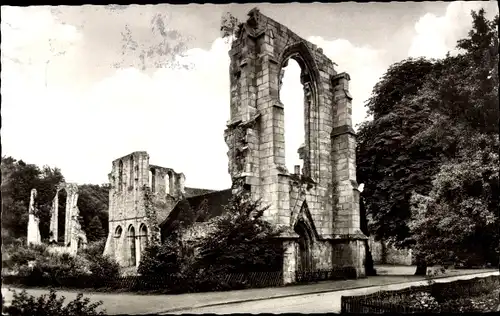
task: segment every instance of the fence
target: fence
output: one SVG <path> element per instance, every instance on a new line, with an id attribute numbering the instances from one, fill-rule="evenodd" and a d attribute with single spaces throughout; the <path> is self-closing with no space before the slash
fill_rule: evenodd
<path id="1" fill-rule="evenodd" d="M 330 270 L 303 271 L 296 271 L 296 283 L 304 283 L 321 281 L 328 280 L 338 280 L 353 279 L 357 278 L 357 273 L 355 267 L 337 267 Z"/>
<path id="2" fill-rule="evenodd" d="M 341 296 L 341 313 L 398 313 L 449 312 L 456 312 L 453 307 L 445 303 L 456 299 L 476 296 L 480 294 L 488 292 L 500 286 L 500 276 L 491 276 L 484 278 L 476 278 L 468 280 L 460 280 L 452 282 L 442 283 L 434 283 L 430 285 L 420 286 L 394 291 L 382 291 L 372 294 L 357 296 Z M 411 296 L 418 293 L 426 293 L 433 297 L 437 304 L 435 305 L 429 304 L 429 307 L 419 307 L 412 305 Z"/>
<path id="3" fill-rule="evenodd" d="M 199 275 L 193 278 L 189 278 L 172 275 L 166 275 L 154 277 L 134 276 L 124 276 L 112 279 L 104 279 L 96 278 L 91 276 L 65 277 L 42 276 L 36 277 L 30 276 L 8 275 L 2 276 L 2 284 L 18 285 L 42 287 L 71 288 L 100 290 L 142 291 L 153 292 L 158 291 L 164 293 L 175 293 L 241 289 L 248 288 L 271 287 L 281 286 L 283 278 L 281 270 L 275 272 L 260 272 L 238 273 L 219 275 Z"/>

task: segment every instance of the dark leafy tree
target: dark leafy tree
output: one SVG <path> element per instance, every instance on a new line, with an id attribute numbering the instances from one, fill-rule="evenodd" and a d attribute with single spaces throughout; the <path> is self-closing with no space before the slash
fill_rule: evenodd
<path id="1" fill-rule="evenodd" d="M 31 189 L 36 189 L 38 194 L 36 201 L 36 207 L 41 221 L 40 226 L 40 230 L 43 238 L 48 238 L 50 210 L 57 183 L 64 180 L 64 178 L 59 169 L 45 166 L 41 170 L 36 165 L 28 164 L 21 160 L 18 161 L 11 157 L 3 157 L 1 166 L 2 172 L 2 183 L 1 187 L 2 193 L 2 236 L 16 238 L 26 236 L 27 231 L 28 213 L 28 208 Z"/>
<path id="2" fill-rule="evenodd" d="M 99 217 L 95 216 L 91 221 L 88 226 L 86 232 L 88 241 L 97 241 L 95 240 L 103 239 L 106 235 L 101 221 Z"/>
<path id="3" fill-rule="evenodd" d="M 79 186 L 79 196 L 77 205 L 80 211 L 80 215 L 82 216 L 82 228 L 86 233 L 90 241 L 94 241 L 94 238 L 100 238 L 107 236 L 108 230 L 108 224 L 109 190 L 109 185 L 101 185 L 85 184 Z M 90 228 L 92 221 L 95 221 L 96 216 L 101 224 L 103 231 L 99 233 L 102 237 L 98 237 L 92 230 L 96 228 Z"/>
<path id="4" fill-rule="evenodd" d="M 407 60 L 392 66 L 374 89 L 368 106 L 374 120 L 363 125 L 359 131 L 358 162 L 358 180 L 366 185 L 362 194 L 365 200 L 367 214 L 373 219 L 369 226 L 376 238 L 390 240 L 400 247 L 412 246 L 417 249 L 425 249 L 415 244 L 423 242 L 421 236 L 416 236 L 416 227 L 410 231 L 412 213 L 410 205 L 411 195 L 428 197 L 439 182 L 432 182 L 438 174 L 446 178 L 443 164 L 462 164 L 456 157 L 467 157 L 468 148 L 472 139 L 485 139 L 494 134 L 498 137 L 498 18 L 488 22 L 484 16 L 484 10 L 473 12 L 473 28 L 466 39 L 459 41 L 457 47 L 463 51 L 460 55 L 435 61 L 419 60 Z M 418 273 L 425 273 L 425 258 L 436 260 L 423 251 L 417 251 Z M 489 150 L 497 152 L 495 145 L 491 145 Z"/>
<path id="5" fill-rule="evenodd" d="M 213 219 L 210 223 L 211 228 L 208 234 L 197 241 L 199 252 L 198 262 L 209 272 L 216 275 L 224 273 L 261 271 L 277 271 L 281 269 L 282 259 L 282 251 L 281 244 L 275 238 L 281 234 L 282 230 L 263 220 L 262 216 L 267 208 L 261 206 L 260 201 L 252 201 L 244 195 L 237 194 L 233 196 L 230 202 L 225 208 L 225 213 Z M 217 265 L 212 264 L 217 261 Z"/>

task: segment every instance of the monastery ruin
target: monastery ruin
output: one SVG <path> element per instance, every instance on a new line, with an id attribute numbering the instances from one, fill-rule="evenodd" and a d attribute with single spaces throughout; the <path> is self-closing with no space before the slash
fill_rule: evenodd
<path id="1" fill-rule="evenodd" d="M 364 276 L 366 237 L 360 229 L 359 194 L 356 178 L 356 137 L 352 125 L 352 97 L 349 92 L 350 76 L 346 73 L 337 73 L 331 60 L 323 54 L 322 49 L 303 39 L 281 24 L 253 9 L 239 31 L 230 51 L 230 118 L 223 136 L 228 146 L 229 170 L 233 185 L 231 189 L 220 191 L 198 191 L 184 187 L 185 176 L 171 169 L 150 165 L 147 152 L 135 152 L 114 161 L 110 175 L 109 233 L 104 253 L 112 256 L 123 266 L 137 267 L 143 250 L 148 241 L 161 239 L 165 226 L 175 213 L 180 201 L 187 200 L 192 203 L 202 195 L 210 201 L 215 215 L 232 193 L 246 191 L 255 199 L 262 199 L 263 203 L 270 206 L 264 216 L 267 221 L 289 228 L 282 236 L 284 253 L 283 270 L 284 283 L 294 282 L 296 271 L 330 270 L 336 267 L 355 267 L 358 277 Z M 287 106 L 280 101 L 280 89 L 283 70 L 290 58 L 300 64 L 304 98 L 305 125 L 296 127 L 305 130 L 305 143 L 298 151 L 304 167 L 296 166 L 293 171 L 285 168 L 284 117 Z"/>
<path id="2" fill-rule="evenodd" d="M 78 185 L 74 183 L 66 183 L 62 182 L 57 186 L 56 193 L 53 199 L 52 206 L 50 214 L 49 251 L 57 253 L 68 253 L 75 256 L 78 250 L 86 247 L 87 241 L 86 234 L 82 229 L 79 220 L 79 210 L 77 205 L 78 197 Z M 29 216 L 27 234 L 27 244 L 42 244 L 39 225 L 40 222 L 36 212 L 35 204 L 37 193 L 36 189 L 32 189 L 31 192 L 29 206 Z M 62 189 L 67 193 L 66 200 L 64 228 L 64 237 L 62 242 L 59 242 L 58 234 L 59 228 L 59 193 Z"/>

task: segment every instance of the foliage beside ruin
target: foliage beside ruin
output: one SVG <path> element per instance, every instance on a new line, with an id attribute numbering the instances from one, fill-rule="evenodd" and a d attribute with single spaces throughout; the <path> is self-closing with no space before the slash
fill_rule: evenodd
<path id="1" fill-rule="evenodd" d="M 33 315 L 42 316 L 55 316 L 78 315 L 86 316 L 105 315 L 105 310 L 99 310 L 99 307 L 102 305 L 102 301 L 91 303 L 89 298 L 84 298 L 82 293 L 78 294 L 74 300 L 64 304 L 66 298 L 63 296 L 58 297 L 56 290 L 51 290 L 49 294 L 44 294 L 37 297 L 30 295 L 24 290 L 22 291 L 13 291 L 13 301 L 7 306 L 3 306 L 2 311 L 4 315 L 15 316 L 29 316 Z"/>
<path id="2" fill-rule="evenodd" d="M 367 213 L 371 217 L 370 231 L 378 239 L 394 240 L 399 247 L 414 247 L 419 261 L 437 264 L 447 261 L 460 262 L 476 256 L 479 262 L 496 264 L 498 260 L 498 241 L 499 222 L 498 217 L 498 127 L 499 121 L 498 92 L 498 16 L 491 21 L 486 20 L 484 10 L 472 13 L 473 26 L 467 37 L 456 44 L 460 54 L 438 60 L 408 59 L 392 65 L 378 84 L 374 87 L 372 96 L 367 105 L 374 119 L 362 125 L 358 133 L 357 164 L 357 180 L 365 185 L 362 193 Z"/>
<path id="3" fill-rule="evenodd" d="M 221 37 L 227 41 L 230 41 L 236 38 L 238 38 L 241 32 L 243 27 L 243 23 L 239 21 L 236 17 L 229 12 L 226 12 L 226 13 L 222 15 L 221 20 L 220 33 L 221 31 Z"/>
<path id="4" fill-rule="evenodd" d="M 226 212 L 209 220 L 206 224 L 207 230 L 205 234 L 194 239 L 185 238 L 185 232 L 196 222 L 197 218 L 204 216 L 204 209 L 186 212 L 176 220 L 172 230 L 162 244 L 150 245 L 143 254 L 138 271 L 140 275 L 153 280 L 161 276 L 168 276 L 169 281 L 176 286 L 178 291 L 192 291 L 217 288 L 222 289 L 229 285 L 219 277 L 238 272 L 245 272 L 280 271 L 282 264 L 282 248 L 281 243 L 275 239 L 282 231 L 278 228 L 274 227 L 262 219 L 266 207 L 261 207 L 260 203 L 234 196 L 226 207 Z M 231 284 L 232 288 L 239 285 Z"/>
<path id="5" fill-rule="evenodd" d="M 64 177 L 60 169 L 47 166 L 40 167 L 33 164 L 26 163 L 22 160 L 17 160 L 11 157 L 4 156 L 1 163 L 2 181 L 1 187 L 2 199 L 2 243 L 7 244 L 18 238 L 26 237 L 27 233 L 28 213 L 28 207 L 31 189 L 37 189 L 37 197 L 35 201 L 35 207 L 40 220 L 40 232 L 43 240 L 47 241 L 49 237 L 50 213 L 58 184 L 64 181 Z M 86 232 L 89 241 L 97 240 L 107 236 L 109 185 L 96 185 L 84 184 L 79 187 L 79 196 L 77 205 L 80 211 L 82 229 Z M 65 192 L 61 190 L 59 198 L 59 219 L 60 227 L 64 224 L 65 206 Z M 59 229 L 60 234 L 64 233 L 64 229 Z"/>
<path id="6" fill-rule="evenodd" d="M 51 253 L 46 245 L 31 245 L 27 246 L 19 242 L 4 247 L 2 257 L 2 274 L 10 274 L 17 275 L 23 278 L 24 285 L 37 285 L 39 281 L 43 279 L 49 283 L 58 279 L 85 277 L 90 277 L 101 280 L 111 280 L 119 276 L 119 265 L 113 260 L 108 257 L 102 255 L 102 244 L 97 242 L 91 243 L 88 248 L 77 256 L 72 256 L 66 253 L 61 254 L 55 253 Z"/>

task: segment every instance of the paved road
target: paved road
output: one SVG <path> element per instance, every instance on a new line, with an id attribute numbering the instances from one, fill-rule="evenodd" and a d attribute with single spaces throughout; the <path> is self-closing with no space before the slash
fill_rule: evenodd
<path id="1" fill-rule="evenodd" d="M 311 302 L 319 301 L 318 310 L 332 311 L 331 307 L 333 303 L 320 301 L 327 299 L 340 301 L 339 291 L 329 295 L 310 293 L 329 292 L 363 287 L 380 286 L 405 282 L 421 281 L 423 277 L 402 274 L 415 271 L 409 267 L 393 267 L 387 266 L 380 269 L 382 275 L 378 276 L 355 280 L 333 281 L 327 281 L 306 285 L 298 285 L 285 287 L 253 289 L 223 292 L 195 293 L 175 295 L 142 295 L 134 293 L 109 293 L 95 292 L 85 293 L 85 297 L 89 297 L 92 302 L 103 300 L 107 315 L 120 314 L 148 314 L 181 311 L 177 313 L 230 312 L 234 310 L 264 312 L 270 310 L 282 311 L 308 310 L 304 312 L 312 312 L 317 311 L 303 307 Z M 445 274 L 451 276 L 467 274 L 471 277 L 477 277 L 478 273 L 492 273 L 492 270 L 451 270 Z M 64 295 L 67 302 L 74 299 L 78 291 L 57 290 L 58 295 Z M 1 290 L 7 304 L 12 300 L 12 292 L 8 291 L 8 286 L 3 285 Z M 48 289 L 28 289 L 28 294 L 36 296 L 48 293 Z M 245 301 L 250 299 L 258 300 L 262 298 L 262 301 L 233 304 L 237 302 Z M 233 303 L 231 305 L 221 306 L 221 304 Z M 218 307 L 204 307 L 218 304 Z M 195 306 L 195 310 L 185 310 Z M 292 295 L 294 297 L 284 297 Z M 473 272 L 474 276 L 470 276 Z"/>
<path id="2" fill-rule="evenodd" d="M 427 281 L 417 281 L 400 284 L 396 284 L 340 291 L 326 293 L 271 299 L 242 303 L 237 303 L 186 310 L 168 313 L 177 314 L 188 313 L 193 314 L 212 313 L 219 314 L 242 313 L 335 313 L 339 313 L 341 309 L 341 296 L 358 295 L 370 294 L 382 290 L 398 290 L 412 286 L 425 285 Z M 457 276 L 439 279 L 435 282 L 449 282 L 457 280 L 469 279 L 481 276 L 498 275 L 500 272 L 488 272 L 481 275 L 473 275 Z"/>

